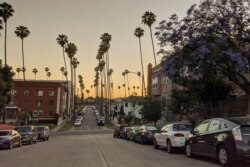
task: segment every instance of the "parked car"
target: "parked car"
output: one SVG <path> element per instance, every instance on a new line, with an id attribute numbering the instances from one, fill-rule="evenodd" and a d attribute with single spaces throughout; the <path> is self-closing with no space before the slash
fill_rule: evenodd
<path id="1" fill-rule="evenodd" d="M 120 132 L 120 138 L 125 139 L 127 139 L 127 134 L 130 130 L 130 127 L 124 127 Z"/>
<path id="2" fill-rule="evenodd" d="M 134 141 L 134 137 L 135 133 L 137 133 L 139 131 L 139 127 L 130 127 L 130 129 L 127 133 L 127 140 L 129 140 Z"/>
<path id="3" fill-rule="evenodd" d="M 97 120 L 97 125 L 100 126 L 104 126 L 105 122 L 103 117 L 99 117 Z"/>
<path id="4" fill-rule="evenodd" d="M 153 142 L 154 134 L 155 133 L 159 132 L 158 131 L 158 130 L 155 126 L 151 125 L 144 125 L 139 127 L 139 131 L 136 133 L 135 134 L 134 138 L 134 142 L 140 142 L 142 144 L 148 143 L 152 143 Z"/>
<path id="5" fill-rule="evenodd" d="M 36 127 L 32 125 L 29 125 L 25 126 L 16 126 L 15 129 L 16 130 L 21 134 L 22 142 L 22 143 L 26 143 L 30 144 L 37 143 L 38 137 L 38 135 Z"/>
<path id="6" fill-rule="evenodd" d="M 44 141 L 49 140 L 50 130 L 48 126 L 36 126 L 38 134 L 38 140 L 43 140 Z"/>
<path id="7" fill-rule="evenodd" d="M 7 148 L 11 149 L 16 146 L 22 147 L 20 146 L 22 146 L 21 135 L 15 130 L 0 130 L 0 148 Z"/>
<path id="8" fill-rule="evenodd" d="M 185 123 L 170 123 L 162 127 L 159 133 L 155 133 L 153 143 L 155 149 L 158 149 L 159 147 L 160 146 L 167 147 L 167 149 L 168 153 L 172 153 L 174 148 L 183 148 L 185 147 L 186 139 L 188 136 L 190 132 L 191 128 L 191 124 Z"/>
<path id="9" fill-rule="evenodd" d="M 186 146 L 186 156 L 191 157 L 194 155 L 199 155 L 209 157 L 217 158 L 222 166 L 231 166 L 234 161 L 239 160 L 246 159 L 250 160 L 250 125 L 243 121 L 238 120 L 238 121 L 234 120 L 218 118 L 213 118 L 215 119 L 210 119 L 206 120 L 200 124 L 193 130 L 190 131 L 190 134 L 187 139 Z"/>
<path id="10" fill-rule="evenodd" d="M 113 137 L 118 138 L 120 137 L 120 133 L 123 129 L 125 127 L 129 127 L 129 125 L 127 124 L 122 124 L 118 126 L 117 126 L 114 131 L 113 136 Z"/>
<path id="11" fill-rule="evenodd" d="M 82 123 L 81 120 L 75 120 L 74 125 L 74 126 L 78 127 L 76 126 L 81 126 Z"/>

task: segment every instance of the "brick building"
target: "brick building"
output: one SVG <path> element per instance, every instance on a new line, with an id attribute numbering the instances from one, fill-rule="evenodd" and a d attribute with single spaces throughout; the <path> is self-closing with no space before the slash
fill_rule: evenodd
<path id="1" fill-rule="evenodd" d="M 16 119 L 19 114 L 26 111 L 30 113 L 31 117 L 31 120 L 54 120 L 55 116 L 59 116 L 59 119 L 63 117 L 65 109 L 66 111 L 69 104 L 66 103 L 70 100 L 67 100 L 67 82 L 58 81 L 38 80 L 27 80 L 25 84 L 23 80 L 14 80 L 12 87 L 11 94 L 12 99 L 10 103 L 6 108 L 6 120 Z"/>

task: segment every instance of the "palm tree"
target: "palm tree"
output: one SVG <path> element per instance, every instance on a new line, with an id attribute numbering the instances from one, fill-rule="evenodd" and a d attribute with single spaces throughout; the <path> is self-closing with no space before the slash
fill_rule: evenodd
<path id="1" fill-rule="evenodd" d="M 126 69 L 125 71 L 124 71 L 127 76 L 127 83 L 128 87 L 127 85 L 128 89 L 128 98 L 130 95 L 130 91 L 129 80 L 128 76 L 129 72 L 130 71 Z"/>
<path id="2" fill-rule="evenodd" d="M 118 86 L 119 94 L 120 98 L 121 96 L 121 91 L 120 93 L 121 86 Z"/>
<path id="3" fill-rule="evenodd" d="M 36 80 L 36 75 L 38 71 L 35 67 L 32 71 L 34 73 L 35 77 Z"/>
<path id="4" fill-rule="evenodd" d="M 141 38 L 144 34 L 144 30 L 141 28 L 139 27 L 135 29 L 134 35 L 137 37 L 138 37 L 139 41 L 140 53 L 141 61 L 142 75 L 142 97 L 143 95 L 143 90 L 145 87 L 145 82 L 144 75 L 145 77 L 144 73 L 143 60 L 142 55 L 141 42 Z"/>
<path id="5" fill-rule="evenodd" d="M 126 71 L 122 72 L 122 76 L 124 77 L 124 82 L 123 86 L 125 89 L 125 98 L 126 96 L 126 79 L 125 75 L 126 77 L 126 72 L 124 72 Z"/>
<path id="6" fill-rule="evenodd" d="M 143 14 L 142 18 L 142 22 L 143 24 L 148 26 L 150 30 L 151 39 L 152 43 L 153 51 L 155 63 L 155 65 L 157 65 L 156 61 L 156 57 L 155 52 L 153 39 L 152 32 L 152 25 L 156 20 L 156 16 L 153 12 L 147 11 Z"/>
<path id="7" fill-rule="evenodd" d="M 47 78 L 48 76 L 47 80 L 50 80 L 51 72 L 49 72 L 51 71 L 47 72 Z"/>
<path id="8" fill-rule="evenodd" d="M 88 94 L 88 98 L 89 96 L 90 90 L 86 89 L 86 93 Z"/>
<path id="9" fill-rule="evenodd" d="M 18 67 L 16 70 L 16 71 L 18 74 L 18 80 L 19 78 L 19 73 L 21 72 L 21 68 Z"/>
<path id="10" fill-rule="evenodd" d="M 26 70 L 24 62 L 25 62 L 24 57 L 24 47 L 23 42 L 24 38 L 27 38 L 29 36 L 30 32 L 27 27 L 23 26 L 18 26 L 20 27 L 16 27 L 16 29 L 14 33 L 18 36 L 16 37 L 20 37 L 22 46 L 22 59 L 23 65 L 22 69 L 24 82 L 25 88 L 26 91 L 26 87 L 25 72 Z M 26 104 L 26 94 L 24 97 L 24 102 L 25 118 L 26 118 L 27 107 Z M 29 122 L 26 122 L 28 120 L 25 120 L 25 123 L 26 124 Z"/>
<path id="11" fill-rule="evenodd" d="M 64 70 L 65 72 L 65 67 L 61 67 L 60 70 L 62 73 L 62 79 L 63 81 Z"/>
<path id="12" fill-rule="evenodd" d="M 74 91 L 73 86 L 73 58 L 77 51 L 77 48 L 75 44 L 73 43 L 68 43 L 65 49 L 65 51 L 67 54 L 70 60 L 71 72 L 71 91 L 72 89 L 71 94 L 71 109 L 72 109 L 74 108 L 73 103 L 74 105 L 73 97 L 74 99 L 73 94 L 73 89 Z"/>
<path id="13" fill-rule="evenodd" d="M 125 94 L 124 94 L 126 98 L 126 84 L 124 83 L 123 85 Z"/>
<path id="14" fill-rule="evenodd" d="M 1 4 L 0 5 L 0 17 L 2 17 L 5 25 L 5 66 L 7 63 L 7 20 L 11 17 L 13 16 L 14 10 L 11 5 L 5 2 Z"/>
<path id="15" fill-rule="evenodd" d="M 74 92 L 74 93 L 73 100 L 74 98 L 76 95 L 75 96 L 76 92 L 76 70 L 77 66 L 81 63 L 76 59 L 78 58 L 73 58 L 73 72 L 74 80 L 73 84 L 74 82 L 73 86 L 74 90 L 73 88 Z"/>
<path id="16" fill-rule="evenodd" d="M 67 72 L 67 69 L 65 57 L 65 47 L 68 43 L 68 37 L 66 35 L 62 34 L 58 35 L 58 38 L 56 39 L 58 44 L 62 47 L 63 52 L 64 66 L 64 67 Z"/>
<path id="17" fill-rule="evenodd" d="M 22 46 L 22 53 L 23 67 L 21 68 L 25 69 L 25 64 L 24 65 L 25 60 L 24 59 L 24 47 L 23 42 L 24 38 L 28 37 L 30 33 L 30 32 L 27 27 L 23 26 L 18 26 L 20 27 L 16 27 L 15 34 L 18 36 L 16 37 L 20 37 Z M 25 80 L 25 70 L 23 72 L 24 82 Z"/>
<path id="18" fill-rule="evenodd" d="M 47 79 L 48 81 L 48 76 L 47 73 L 48 75 L 49 69 L 48 67 L 47 67 L 45 67 L 46 77 L 47 75 Z"/>

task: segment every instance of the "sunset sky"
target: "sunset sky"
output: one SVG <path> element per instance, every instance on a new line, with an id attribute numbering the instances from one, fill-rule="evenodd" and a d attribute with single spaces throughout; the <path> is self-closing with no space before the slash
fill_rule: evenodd
<path id="1" fill-rule="evenodd" d="M 8 20 L 7 47 L 7 63 L 15 69 L 22 66 L 21 49 L 21 41 L 14 33 L 16 27 L 22 25 L 28 27 L 31 33 L 29 37 L 24 40 L 24 49 L 27 74 L 27 79 L 34 79 L 33 68 L 38 68 L 37 79 L 46 79 L 45 67 L 49 67 L 52 74 L 50 80 L 62 80 L 60 69 L 63 64 L 62 50 L 55 40 L 59 34 L 66 34 L 70 42 L 75 43 L 78 49 L 77 54 L 74 56 L 79 60 L 80 64 L 77 70 L 77 75 L 81 74 L 83 77 L 85 88 L 91 90 L 90 85 L 92 86 L 95 74 L 94 68 L 97 64 L 96 56 L 99 44 L 101 34 L 108 33 L 112 35 L 111 45 L 109 53 L 110 55 L 110 67 L 114 70 L 113 75 L 114 87 L 116 91 L 116 96 L 120 96 L 117 87 L 123 85 L 123 78 L 121 74 L 125 69 L 136 72 L 141 70 L 140 62 L 139 41 L 133 34 L 135 29 L 139 26 L 146 30 L 142 39 L 142 48 L 144 63 L 144 69 L 146 74 L 148 62 L 153 64 L 153 53 L 150 39 L 149 28 L 141 24 L 141 17 L 145 11 L 151 11 L 157 16 L 157 20 L 153 27 L 153 32 L 160 21 L 169 18 L 170 14 L 177 13 L 178 17 L 183 17 L 190 6 L 195 3 L 199 3 L 201 0 L 6 0 L 5 2 L 11 4 L 16 13 Z M 2 29 L 0 39 L 0 59 L 4 60 L 4 31 Z M 129 75 L 130 86 L 139 86 L 138 77 L 134 74 Z M 156 39 L 154 38 L 156 52 L 159 48 Z M 157 56 L 157 62 L 160 62 L 161 57 Z M 121 94 L 123 97 L 124 93 L 122 90 Z M 69 69 L 69 59 L 67 59 Z M 91 91 L 90 95 L 93 95 Z"/>

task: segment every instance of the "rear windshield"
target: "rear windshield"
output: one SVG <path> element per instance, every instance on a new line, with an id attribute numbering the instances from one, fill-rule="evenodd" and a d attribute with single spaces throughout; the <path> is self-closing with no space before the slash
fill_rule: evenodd
<path id="1" fill-rule="evenodd" d="M 190 124 L 174 124 L 173 127 L 173 131 L 190 131 L 192 127 L 191 126 Z"/>
<path id="2" fill-rule="evenodd" d="M 152 131 L 157 130 L 157 128 L 153 126 L 148 126 L 147 125 L 146 130 Z"/>
<path id="3" fill-rule="evenodd" d="M 41 131 L 45 130 L 45 127 L 37 127 L 37 131 Z"/>
<path id="4" fill-rule="evenodd" d="M 20 132 L 30 132 L 31 131 L 31 127 L 16 127 L 15 129 Z"/>
<path id="5" fill-rule="evenodd" d="M 11 131 L 1 131 L 0 134 L 0 136 L 7 136 L 11 135 Z"/>

